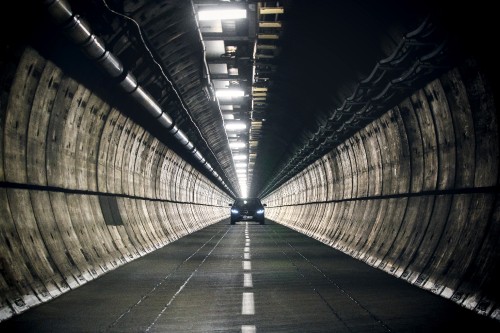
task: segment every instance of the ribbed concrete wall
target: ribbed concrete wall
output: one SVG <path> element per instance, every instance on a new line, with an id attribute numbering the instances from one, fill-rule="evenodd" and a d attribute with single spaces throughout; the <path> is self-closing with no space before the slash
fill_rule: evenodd
<path id="1" fill-rule="evenodd" d="M 8 65 L 17 68 L 15 75 L 2 73 L 2 99 L 0 105 L 1 118 L 0 166 L 0 321 L 59 295 L 183 236 L 227 217 L 228 196 L 206 178 L 146 131 L 85 87 L 64 74 L 60 69 L 31 49 L 27 49 L 17 63 Z"/>
<path id="2" fill-rule="evenodd" d="M 500 301 L 498 283 L 500 279 L 500 212 L 498 190 L 499 143 L 496 111 L 487 83 L 474 64 L 470 62 L 430 83 L 303 171 L 266 198 L 268 217 L 278 222 L 304 233 L 367 263 L 483 314 L 500 319 Z"/>

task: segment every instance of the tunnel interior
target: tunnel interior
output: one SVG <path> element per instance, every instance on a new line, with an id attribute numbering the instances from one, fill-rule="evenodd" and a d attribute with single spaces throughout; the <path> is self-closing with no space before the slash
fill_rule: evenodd
<path id="1" fill-rule="evenodd" d="M 494 8 L 423 1 L 241 1 L 127 0 L 102 1 L 48 0 L 25 4 L 17 2 L 2 12 L 0 79 L 0 320 L 11 318 L 74 289 L 114 269 L 192 233 L 230 217 L 228 204 L 248 186 L 248 196 L 259 196 L 266 205 L 266 218 L 302 233 L 411 284 L 430 291 L 482 315 L 500 320 L 499 264 L 500 244 L 498 97 L 497 70 L 498 52 L 494 47 Z M 257 20 L 249 25 L 223 23 L 221 32 L 201 32 L 196 10 L 214 5 L 232 5 L 254 14 Z M 227 123 L 245 117 L 251 129 L 239 138 L 248 139 L 248 176 L 240 177 Z M 248 90 L 249 99 L 236 103 L 238 111 L 228 118 L 227 105 L 214 98 L 213 85 L 217 79 Z M 207 59 L 207 46 L 223 39 L 230 51 L 252 45 L 261 53 Z M 239 68 L 238 76 L 213 71 L 221 63 L 234 71 Z M 9 17 L 23 26 L 13 27 Z"/>

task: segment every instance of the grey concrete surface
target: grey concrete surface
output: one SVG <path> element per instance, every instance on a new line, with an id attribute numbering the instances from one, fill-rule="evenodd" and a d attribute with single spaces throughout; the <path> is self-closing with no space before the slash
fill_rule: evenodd
<path id="1" fill-rule="evenodd" d="M 55 299 L 30 309 L 24 313 L 0 323 L 1 332 L 252 332 L 310 332 L 453 332 L 465 327 L 472 327 L 475 332 L 500 332 L 499 322 L 465 309 L 453 302 L 421 289 L 342 253 L 311 238 L 271 221 L 263 226 L 253 222 L 240 222 L 233 226 L 225 220 L 184 237 Z"/>

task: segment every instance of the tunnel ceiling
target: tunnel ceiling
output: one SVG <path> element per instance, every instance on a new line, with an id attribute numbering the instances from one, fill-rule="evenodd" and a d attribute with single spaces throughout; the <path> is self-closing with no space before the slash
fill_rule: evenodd
<path id="1" fill-rule="evenodd" d="M 248 186 L 250 195 L 264 195 L 387 110 L 399 99 L 449 68 L 458 59 L 470 54 L 476 54 L 486 67 L 495 56 L 476 36 L 492 26 L 491 10 L 466 8 L 455 3 L 452 16 L 447 5 L 438 3 L 358 0 L 326 1 L 319 0 L 266 2 L 248 1 L 189 1 L 183 0 L 149 1 L 92 0 L 88 1 L 69 1 L 74 11 L 87 20 L 96 34 L 100 36 L 188 136 L 197 148 L 236 194 L 241 191 L 233 161 L 235 153 L 228 144 L 233 140 L 224 129 L 229 120 L 242 118 L 249 123 L 250 131 L 246 133 L 248 162 Z M 35 14 L 44 8 L 35 6 L 26 15 L 25 28 L 29 33 L 8 37 L 11 44 L 19 43 L 18 37 L 27 37 L 40 49 L 75 76 L 83 76 L 79 71 L 86 71 L 89 65 L 75 64 L 84 58 L 58 35 L 58 28 L 46 17 Z M 200 31 L 195 13 L 200 7 L 214 5 L 236 6 L 256 12 L 250 19 L 258 21 L 249 26 L 228 22 L 221 26 L 230 32 L 220 36 L 215 32 Z M 226 80 L 221 74 L 211 73 L 209 64 L 227 64 L 246 63 L 232 80 L 246 89 L 248 100 L 239 103 L 240 111 L 230 118 L 215 95 L 214 80 Z M 226 40 L 226 46 L 244 42 L 247 49 L 240 59 L 229 56 L 213 60 L 206 54 L 208 41 Z M 360 83 L 374 73 L 381 79 L 376 89 L 361 91 Z M 417 33 L 416 41 L 424 41 L 426 46 L 416 51 L 404 43 L 412 33 Z M 378 63 L 395 55 L 398 62 L 376 73 Z M 260 7 L 282 8 L 281 14 L 259 15 Z M 260 31 L 258 22 L 279 22 Z M 154 124 L 148 129 L 161 137 L 167 135 L 155 128 Z M 190 160 L 190 156 L 177 147 L 181 155 Z M 264 94 L 254 94 L 257 88 L 266 90 Z M 151 120 L 138 118 L 147 126 Z M 397 53 L 401 45 L 407 53 Z M 429 54 L 430 66 L 424 61 Z M 256 49 L 265 50 L 256 55 Z"/>

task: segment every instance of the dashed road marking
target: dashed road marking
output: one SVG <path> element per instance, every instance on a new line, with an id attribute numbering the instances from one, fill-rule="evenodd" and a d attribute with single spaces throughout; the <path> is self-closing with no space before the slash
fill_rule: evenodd
<path id="1" fill-rule="evenodd" d="M 254 301 L 254 293 L 249 292 L 245 292 L 244 294 L 243 292 L 242 305 L 242 315 L 253 315 L 255 314 Z"/>
<path id="2" fill-rule="evenodd" d="M 244 292 L 242 296 L 242 308 L 241 313 L 244 315 L 255 315 L 254 292 Z M 246 272 L 251 270 L 250 252 L 250 239 L 248 231 L 248 223 L 247 221 L 245 231 L 245 240 L 244 255 L 243 268 Z M 253 282 L 251 273 L 244 273 L 244 288 L 253 288 Z M 256 333 L 256 325 L 241 325 L 241 333 Z"/>
<path id="3" fill-rule="evenodd" d="M 242 325 L 241 329 L 241 333 L 255 333 L 257 332 L 256 327 L 257 326 L 251 325 Z"/>
<path id="4" fill-rule="evenodd" d="M 253 287 L 252 274 L 250 273 L 244 273 L 244 287 L 251 288 Z"/>

